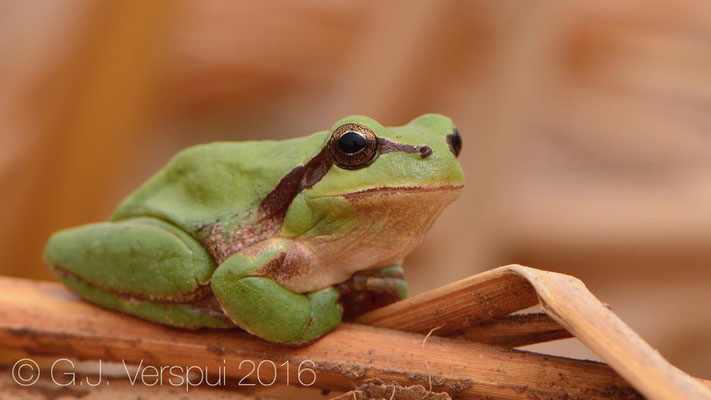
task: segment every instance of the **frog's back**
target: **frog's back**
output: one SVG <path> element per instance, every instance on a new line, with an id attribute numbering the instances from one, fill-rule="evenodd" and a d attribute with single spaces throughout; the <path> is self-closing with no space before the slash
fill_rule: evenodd
<path id="1" fill-rule="evenodd" d="M 168 164 L 123 201 L 110 218 L 115 221 L 133 217 L 148 216 L 158 218 L 172 223 L 193 235 L 203 226 L 225 218 L 238 219 L 246 217 L 250 211 L 257 209 L 262 200 L 273 190 L 281 179 L 292 169 L 307 162 L 320 151 L 325 143 L 327 132 L 320 132 L 306 137 L 279 141 L 218 142 L 195 146 L 184 150 L 172 158 Z"/>

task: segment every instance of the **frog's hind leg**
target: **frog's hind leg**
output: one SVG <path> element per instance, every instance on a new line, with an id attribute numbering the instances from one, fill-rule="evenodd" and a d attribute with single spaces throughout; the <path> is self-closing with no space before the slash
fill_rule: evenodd
<path id="1" fill-rule="evenodd" d="M 193 238 L 175 226 L 155 218 L 135 218 L 122 221 L 90 224 L 58 232 L 50 238 L 45 249 L 45 259 L 58 279 L 85 298 L 104 307 L 128 313 L 157 322 L 184 327 L 229 327 L 234 325 L 221 311 L 211 292 L 209 282 L 216 265 L 208 252 Z"/>

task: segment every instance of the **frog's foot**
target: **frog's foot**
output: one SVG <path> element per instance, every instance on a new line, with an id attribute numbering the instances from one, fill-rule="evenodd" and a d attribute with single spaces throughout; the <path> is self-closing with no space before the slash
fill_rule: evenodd
<path id="1" fill-rule="evenodd" d="M 56 277 L 70 288 L 88 300 L 108 308 L 128 313 L 157 322 L 184 327 L 229 327 L 234 325 L 221 311 L 209 288 L 209 279 L 215 268 L 214 262 L 208 253 L 195 239 L 171 224 L 152 218 L 136 218 L 123 221 L 90 224 L 58 232 L 51 237 L 45 249 L 45 258 Z"/>
<path id="2" fill-rule="evenodd" d="M 375 270 L 368 270 L 360 271 L 355 274 L 347 281 L 336 286 L 343 295 L 342 300 L 345 311 L 345 318 L 351 318 L 366 312 L 398 301 L 407 297 L 408 287 L 404 276 L 404 272 L 400 264 L 390 266 Z"/>
<path id="3" fill-rule="evenodd" d="M 258 270 L 264 266 L 278 271 L 290 248 L 299 245 L 285 239 L 275 239 L 231 256 L 218 267 L 212 278 L 212 288 L 225 313 L 238 325 L 249 332 L 268 341 L 290 344 L 299 344 L 315 340 L 339 324 L 342 318 L 343 310 L 339 302 L 340 292 L 331 287 L 304 294 L 297 293 L 286 289 L 268 276 L 259 276 Z"/>

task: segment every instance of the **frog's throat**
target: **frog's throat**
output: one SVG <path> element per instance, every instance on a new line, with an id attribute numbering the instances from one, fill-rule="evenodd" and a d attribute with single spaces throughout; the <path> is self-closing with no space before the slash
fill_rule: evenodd
<path id="1" fill-rule="evenodd" d="M 243 227 L 235 232 L 225 234 L 223 225 L 220 221 L 199 227 L 196 235 L 198 239 L 219 264 L 242 249 L 253 245 L 274 236 L 281 229 L 287 212 L 293 200 L 304 190 L 314 187 L 328 172 L 334 163 L 327 144 L 312 158 L 306 164 L 295 167 L 281 179 L 277 185 L 262 201 L 256 213 L 253 223 Z M 378 138 L 378 155 L 393 152 L 418 153 L 424 158 L 431 154 L 430 146 L 417 146 L 395 142 L 385 138 Z"/>

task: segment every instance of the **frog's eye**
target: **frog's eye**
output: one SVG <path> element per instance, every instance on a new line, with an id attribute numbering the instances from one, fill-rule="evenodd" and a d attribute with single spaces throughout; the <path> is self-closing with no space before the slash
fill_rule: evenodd
<path id="1" fill-rule="evenodd" d="M 329 143 L 329 148 L 332 156 L 338 166 L 345 169 L 358 169 L 371 164 L 377 154 L 378 141 L 376 136 L 372 130 L 365 125 L 354 123 L 348 123 L 338 127 L 334 130 Z"/>
<path id="2" fill-rule="evenodd" d="M 462 139 L 459 130 L 454 126 L 452 134 L 447 135 L 446 140 L 449 146 L 450 151 L 457 157 L 458 157 L 461 151 L 462 147 Z"/>

